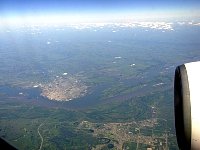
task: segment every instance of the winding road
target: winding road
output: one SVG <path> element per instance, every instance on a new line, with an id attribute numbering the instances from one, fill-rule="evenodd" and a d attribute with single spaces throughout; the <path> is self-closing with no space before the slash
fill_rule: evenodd
<path id="1" fill-rule="evenodd" d="M 43 145 L 43 138 L 39 130 L 44 124 L 45 123 L 41 123 L 38 127 L 38 129 L 37 130 L 39 135 L 41 139 L 41 142 L 39 150 L 41 150 Z"/>

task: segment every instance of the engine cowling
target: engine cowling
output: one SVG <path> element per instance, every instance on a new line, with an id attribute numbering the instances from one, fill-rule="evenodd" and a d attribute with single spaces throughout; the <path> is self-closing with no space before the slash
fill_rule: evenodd
<path id="1" fill-rule="evenodd" d="M 175 123 L 177 139 L 178 144 L 180 149 L 184 150 L 195 149 L 200 149 L 200 62 L 191 62 L 193 63 L 188 63 L 178 66 L 175 71 L 174 90 L 174 99 L 175 119 Z"/>

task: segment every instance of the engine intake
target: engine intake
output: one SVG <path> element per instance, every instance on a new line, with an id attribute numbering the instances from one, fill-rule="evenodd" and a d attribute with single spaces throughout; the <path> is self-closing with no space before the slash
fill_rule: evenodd
<path id="1" fill-rule="evenodd" d="M 174 99 L 175 119 L 175 123 L 177 139 L 178 144 L 180 149 L 184 150 L 195 149 L 200 149 L 200 62 L 191 62 L 193 63 L 188 63 L 178 66 L 175 71 L 174 90 Z"/>

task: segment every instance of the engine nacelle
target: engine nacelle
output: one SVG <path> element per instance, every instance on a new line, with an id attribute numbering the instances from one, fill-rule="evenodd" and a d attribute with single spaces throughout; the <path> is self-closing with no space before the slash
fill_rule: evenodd
<path id="1" fill-rule="evenodd" d="M 175 118 L 175 123 L 177 139 L 178 144 L 180 149 L 184 150 L 195 149 L 200 149 L 200 62 L 193 62 L 191 63 L 187 63 L 177 67 L 175 72 L 174 89 L 174 96 Z"/>

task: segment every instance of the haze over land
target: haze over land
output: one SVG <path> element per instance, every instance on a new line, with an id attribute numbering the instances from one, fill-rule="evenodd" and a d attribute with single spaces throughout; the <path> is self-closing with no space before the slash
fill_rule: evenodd
<path id="1" fill-rule="evenodd" d="M 150 1 L 142 0 L 138 1 L 120 0 L 82 1 L 78 0 L 68 1 L 48 1 L 2 0 L 0 4 L 0 130 L 0 136 L 15 146 L 20 149 L 100 149 L 104 150 L 111 149 L 145 149 L 149 148 L 156 149 L 178 149 L 175 135 L 173 111 L 173 80 L 175 67 L 186 62 L 199 61 L 200 57 L 200 34 L 199 1 L 188 1 L 170 0 L 166 2 L 154 0 Z"/>
<path id="2" fill-rule="evenodd" d="M 200 3 L 198 0 L 170 0 L 166 1 L 152 0 L 114 0 L 86 0 L 82 1 L 80 0 L 66 1 L 62 0 L 58 1 L 50 0 L 42 0 L 44 1 L 36 0 L 32 1 L 20 0 L 2 0 L 0 4 L 0 11 L 1 23 L 12 22 L 18 21 L 32 24 L 35 23 L 85 23 L 121 23 L 129 21 L 156 21 L 183 20 L 187 19 L 188 20 L 199 19 L 200 9 L 199 11 Z"/>

